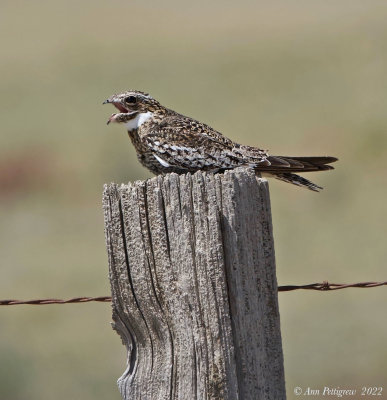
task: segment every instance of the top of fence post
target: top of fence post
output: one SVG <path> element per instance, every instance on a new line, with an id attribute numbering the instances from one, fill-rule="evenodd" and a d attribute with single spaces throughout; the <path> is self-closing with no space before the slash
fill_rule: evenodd
<path id="1" fill-rule="evenodd" d="M 208 174 L 204 172 L 182 175 L 171 174 L 125 185 L 110 184 L 105 187 L 103 201 L 105 212 L 105 228 L 113 302 L 114 327 L 120 335 L 128 351 L 128 367 L 119 381 L 119 388 L 124 399 L 175 400 L 210 399 L 234 400 L 285 399 L 285 390 L 274 253 L 268 185 L 266 180 L 256 177 L 252 169 L 239 168 L 222 174 Z"/>

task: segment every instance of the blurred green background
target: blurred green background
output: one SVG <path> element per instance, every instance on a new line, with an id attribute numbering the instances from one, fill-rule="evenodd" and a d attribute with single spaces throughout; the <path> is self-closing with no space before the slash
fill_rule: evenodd
<path id="1" fill-rule="evenodd" d="M 109 295 L 101 202 L 102 185 L 106 182 L 125 182 L 150 176 L 138 163 L 123 127 L 104 125 L 114 109 L 100 105 L 110 94 L 131 88 L 149 92 L 166 106 L 205 122 L 241 143 L 261 146 L 278 155 L 333 155 L 341 158 L 335 171 L 308 176 L 326 189 L 318 194 L 276 181 L 270 182 L 279 284 L 300 284 L 323 281 L 350 282 L 385 280 L 387 204 L 386 156 L 387 152 L 387 2 L 378 1 L 218 1 L 80 1 L 0 1 L 0 101 L 1 123 L 0 164 L 0 242 L 1 249 L 0 298 L 29 298 Z M 118 336 L 110 329 L 111 309 L 109 303 L 59 306 L 20 306 L 0 308 L 0 400 L 121 399 L 115 381 L 125 369 L 126 354 Z M 371 289 L 349 289 L 328 293 L 299 291 L 279 294 L 288 397 L 293 399 L 293 388 L 385 386 L 387 366 L 386 287 Z"/>

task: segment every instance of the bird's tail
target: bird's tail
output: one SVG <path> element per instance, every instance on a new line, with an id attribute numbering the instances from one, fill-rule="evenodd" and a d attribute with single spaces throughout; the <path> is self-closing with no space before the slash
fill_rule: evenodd
<path id="1" fill-rule="evenodd" d="M 268 175 L 277 179 L 318 192 L 323 189 L 323 188 L 304 178 L 294 173 L 295 172 L 309 172 L 329 170 L 334 168 L 330 164 L 338 160 L 337 158 L 328 156 L 314 157 L 295 157 L 273 156 L 269 156 L 268 159 L 270 165 L 260 166 L 259 171 L 264 175 Z"/>
<path id="2" fill-rule="evenodd" d="M 271 176 L 282 181 L 283 181 L 302 187 L 306 188 L 313 191 L 318 192 L 323 189 L 323 188 L 304 178 L 296 174 L 292 173 L 278 173 L 274 174 L 271 174 Z"/>

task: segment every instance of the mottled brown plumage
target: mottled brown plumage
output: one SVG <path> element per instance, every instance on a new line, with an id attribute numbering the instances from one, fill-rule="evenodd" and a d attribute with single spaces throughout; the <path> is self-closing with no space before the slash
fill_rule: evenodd
<path id="1" fill-rule="evenodd" d="M 113 114 L 107 122 L 123 123 L 126 127 L 130 138 L 136 150 L 139 161 L 147 168 L 155 174 L 161 174 L 170 172 L 183 173 L 205 170 L 215 173 L 241 166 L 249 166 L 263 174 L 316 191 L 322 188 L 305 179 L 293 173 L 298 172 L 307 172 L 333 169 L 329 164 L 337 160 L 333 157 L 303 157 L 271 156 L 264 150 L 254 147 L 238 144 L 227 138 L 217 131 L 205 124 L 166 108 L 146 93 L 132 90 L 109 97 L 104 103 L 111 103 L 118 109 L 119 113 Z"/>

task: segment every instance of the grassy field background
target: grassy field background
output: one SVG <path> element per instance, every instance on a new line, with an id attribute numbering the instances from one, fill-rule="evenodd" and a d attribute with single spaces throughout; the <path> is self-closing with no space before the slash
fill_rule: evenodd
<path id="1" fill-rule="evenodd" d="M 94 0 L 43 1 L 3 0 L 0 6 L 0 111 L 1 115 L 0 170 L 0 298 L 34 298 L 109 295 L 101 202 L 102 185 L 106 182 L 125 182 L 150 176 L 137 162 L 135 153 L 122 127 L 104 125 L 113 110 L 101 102 L 113 93 L 132 88 L 149 92 L 167 106 L 207 123 L 240 143 L 262 146 L 279 155 L 333 155 L 340 158 L 336 171 L 308 176 L 326 188 L 320 195 L 278 182 L 270 182 L 279 284 L 299 284 L 324 281 L 351 282 L 386 279 L 387 173 L 387 3 L 378 1 L 220 1 L 206 2 Z M 22 306 L 0 308 L 0 400 L 121 399 L 114 382 L 125 369 L 126 351 L 110 326 L 111 310 L 108 303 L 42 307 Z M 290 400 L 295 386 L 356 388 L 386 385 L 387 351 L 386 288 L 350 289 L 329 293 L 299 292 L 279 293 L 287 388 Z"/>

